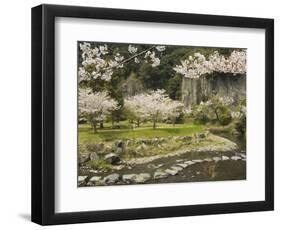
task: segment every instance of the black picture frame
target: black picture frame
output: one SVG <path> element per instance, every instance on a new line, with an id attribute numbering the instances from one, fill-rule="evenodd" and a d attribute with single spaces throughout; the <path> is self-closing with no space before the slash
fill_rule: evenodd
<path id="1" fill-rule="evenodd" d="M 32 8 L 32 221 L 42 225 L 65 224 L 91 222 L 170 217 L 245 212 L 274 210 L 274 205 L 274 19 L 269 19 L 225 16 L 146 11 L 104 8 L 83 7 L 55 5 L 40 5 Z M 63 17 L 97 19 L 119 20 L 145 22 L 183 24 L 202 25 L 265 29 L 265 85 L 266 99 L 265 111 L 266 125 L 265 130 L 266 134 L 265 161 L 265 201 L 259 201 L 180 206 L 147 208 L 79 212 L 63 213 L 55 213 L 55 86 L 55 29 L 55 17 Z"/>

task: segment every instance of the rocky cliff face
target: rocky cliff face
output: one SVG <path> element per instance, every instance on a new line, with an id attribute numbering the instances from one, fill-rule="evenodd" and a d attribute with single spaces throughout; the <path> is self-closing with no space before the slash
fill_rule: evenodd
<path id="1" fill-rule="evenodd" d="M 211 97 L 212 95 L 227 96 L 232 97 L 235 101 L 242 97 L 246 97 L 246 76 L 236 75 L 238 76 L 228 75 L 225 76 L 207 76 L 196 79 L 183 78 L 182 87 L 182 98 L 186 107 L 189 107 L 194 104 L 198 104 L 205 98 Z"/>

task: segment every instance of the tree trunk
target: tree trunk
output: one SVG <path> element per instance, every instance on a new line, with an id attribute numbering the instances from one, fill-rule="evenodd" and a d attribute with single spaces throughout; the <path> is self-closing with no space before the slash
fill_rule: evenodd
<path id="1" fill-rule="evenodd" d="M 93 120 L 92 124 L 94 133 L 97 133 L 97 125 L 95 120 Z"/>
<path id="2" fill-rule="evenodd" d="M 101 121 L 100 124 L 100 129 L 103 129 L 104 127 L 103 121 Z"/>
<path id="3" fill-rule="evenodd" d="M 140 119 L 137 119 L 137 127 L 140 127 Z"/>
<path id="4" fill-rule="evenodd" d="M 215 110 L 215 114 L 217 119 L 220 124 L 221 124 L 221 122 L 216 108 Z"/>
<path id="5" fill-rule="evenodd" d="M 114 117 L 112 112 L 112 116 L 111 119 L 112 117 L 111 121 L 112 125 L 112 130 L 114 127 Z"/>
<path id="6" fill-rule="evenodd" d="M 156 119 L 153 119 L 153 129 L 156 129 Z"/>

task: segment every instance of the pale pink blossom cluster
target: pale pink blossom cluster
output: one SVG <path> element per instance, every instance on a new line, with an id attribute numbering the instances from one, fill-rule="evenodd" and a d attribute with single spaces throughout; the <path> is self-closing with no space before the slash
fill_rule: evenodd
<path id="1" fill-rule="evenodd" d="M 146 50 L 142 51 L 138 53 L 138 48 L 132 45 L 128 45 L 128 56 L 126 58 L 118 53 L 114 54 L 113 57 L 108 55 L 110 54 L 107 44 L 97 47 L 92 47 L 90 43 L 85 42 L 80 44 L 80 49 L 82 53 L 81 55 L 82 59 L 82 66 L 79 67 L 78 73 L 79 77 L 79 81 L 89 80 L 94 79 L 100 79 L 105 81 L 109 81 L 111 80 L 114 69 L 123 68 L 124 64 L 132 60 L 136 63 L 140 63 L 140 59 L 138 57 L 142 55 L 144 56 L 145 61 L 150 63 L 152 67 L 156 67 L 156 66 L 160 65 L 160 59 L 155 56 L 155 52 L 151 50 L 155 50 L 159 52 L 163 52 L 165 50 L 165 46 L 152 46 Z"/>
<path id="2" fill-rule="evenodd" d="M 97 92 L 93 93 L 92 90 L 88 89 L 80 89 L 79 94 L 79 110 L 81 113 L 85 113 L 89 115 L 90 115 L 93 120 L 90 122 L 97 121 L 103 121 L 106 117 L 106 116 L 110 114 L 111 111 L 118 110 L 119 108 L 117 101 L 109 97 L 108 93 L 104 91 L 100 92 Z"/>
<path id="3" fill-rule="evenodd" d="M 206 106 L 210 106 L 211 105 L 220 103 L 221 105 L 226 106 L 232 105 L 234 103 L 234 99 L 231 97 L 227 96 L 224 96 L 220 97 L 216 97 L 212 98 L 209 100 L 205 102 L 201 101 L 200 105 Z"/>
<path id="4" fill-rule="evenodd" d="M 173 69 L 178 73 L 182 75 L 187 78 L 198 78 L 204 75 L 210 74 L 215 72 L 220 73 L 230 73 L 234 75 L 239 74 L 246 74 L 246 51 L 238 51 L 234 50 L 229 57 L 226 58 L 225 56 L 219 54 L 219 52 L 217 51 L 210 55 L 208 59 L 203 55 L 199 53 L 195 53 L 193 56 L 189 56 L 189 58 L 185 60 L 181 61 L 181 65 L 177 65 Z"/>
<path id="5" fill-rule="evenodd" d="M 155 124 L 158 120 L 162 120 L 168 118 L 175 118 L 179 116 L 183 108 L 183 102 L 171 100 L 165 92 L 165 90 L 158 89 L 158 90 L 147 92 L 149 93 L 144 93 L 133 96 L 125 100 L 125 107 L 134 113 L 136 117 L 143 119 L 149 119 Z"/>

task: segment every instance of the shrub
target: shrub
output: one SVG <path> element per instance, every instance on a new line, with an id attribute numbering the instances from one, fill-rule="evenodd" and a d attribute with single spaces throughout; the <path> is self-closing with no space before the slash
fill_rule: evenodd
<path id="1" fill-rule="evenodd" d="M 235 128 L 238 133 L 242 136 L 244 136 L 246 133 L 246 117 L 244 114 L 240 119 L 235 122 Z"/>
<path id="2" fill-rule="evenodd" d="M 94 160 L 87 162 L 87 165 L 91 167 L 93 169 L 97 170 L 104 169 L 108 170 L 111 169 L 111 165 L 106 162 L 105 160 L 100 159 L 98 160 Z"/>
<path id="3" fill-rule="evenodd" d="M 231 114 L 229 110 L 226 110 L 220 114 L 219 123 L 222 125 L 226 125 L 230 124 L 230 123 L 232 120 Z"/>

